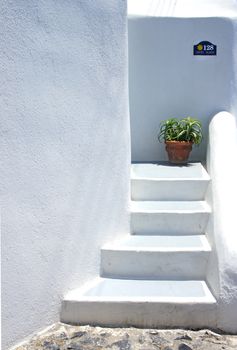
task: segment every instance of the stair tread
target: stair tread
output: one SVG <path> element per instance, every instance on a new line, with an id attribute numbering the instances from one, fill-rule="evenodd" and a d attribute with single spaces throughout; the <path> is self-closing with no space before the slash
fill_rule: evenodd
<path id="1" fill-rule="evenodd" d="M 171 303 L 175 302 L 192 303 L 215 303 L 216 301 L 205 282 L 200 280 L 181 280 L 145 280 L 123 279 L 100 278 L 95 280 L 84 288 L 76 289 L 68 293 L 64 300 L 69 301 L 109 301 L 118 302 L 122 301 L 135 302 L 164 302 Z"/>
<path id="2" fill-rule="evenodd" d="M 151 212 L 166 212 L 187 213 L 200 212 L 198 213 L 205 212 L 210 212 L 210 208 L 208 204 L 204 201 L 131 201 L 131 212 L 135 213 L 140 212 L 144 213 L 146 212 L 150 213 Z"/>
<path id="3" fill-rule="evenodd" d="M 155 164 L 151 163 L 147 163 L 131 164 L 131 179 L 134 180 L 177 180 L 197 180 L 201 181 L 202 180 L 209 181 L 210 177 L 206 170 L 200 162 L 194 163 L 189 163 L 186 165 L 172 165 L 168 163 L 164 162 L 160 162 Z"/>
<path id="4" fill-rule="evenodd" d="M 140 236 L 132 235 L 111 244 L 111 243 L 105 245 L 101 250 L 138 251 L 200 251 L 210 251 L 211 249 L 210 245 L 205 235 L 182 235 L 178 236 L 170 235 L 144 236 Z"/>
<path id="5" fill-rule="evenodd" d="M 72 290 L 65 296 L 62 307 L 61 320 L 65 322 L 88 324 L 142 326 L 165 326 L 198 327 L 215 322 L 216 300 L 205 281 L 206 266 L 211 248 L 206 236 L 202 234 L 205 230 L 211 208 L 204 199 L 210 177 L 201 163 L 191 163 L 175 166 L 165 162 L 160 162 L 156 164 L 152 163 L 131 164 L 131 189 L 132 198 L 136 200 L 131 201 L 131 230 L 133 234 L 122 238 L 115 242 L 107 244 L 101 249 L 101 276 L 81 288 Z"/>

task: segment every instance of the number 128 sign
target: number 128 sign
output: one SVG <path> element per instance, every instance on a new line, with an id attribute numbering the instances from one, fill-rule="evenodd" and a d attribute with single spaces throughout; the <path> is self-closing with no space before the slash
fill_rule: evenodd
<path id="1" fill-rule="evenodd" d="M 200 55 L 204 56 L 205 55 L 210 55 L 212 56 L 217 54 L 217 46 L 208 41 L 203 41 L 194 46 L 193 49 L 193 54 L 196 55 Z"/>

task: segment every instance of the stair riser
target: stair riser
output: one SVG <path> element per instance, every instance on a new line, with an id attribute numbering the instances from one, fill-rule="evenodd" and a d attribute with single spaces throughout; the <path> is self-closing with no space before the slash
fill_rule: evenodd
<path id="1" fill-rule="evenodd" d="M 105 250 L 101 250 L 101 275 L 104 277 L 123 278 L 154 279 L 167 279 L 204 279 L 209 253 L 208 251 L 176 252 L 150 252 Z"/>
<path id="2" fill-rule="evenodd" d="M 198 181 L 196 180 L 187 180 L 169 181 L 161 180 L 163 181 L 141 180 L 132 180 L 131 185 L 131 194 L 132 200 L 176 200 L 174 201 L 182 200 L 203 200 L 205 197 L 205 195 L 209 181 L 207 180 Z"/>
<path id="3" fill-rule="evenodd" d="M 185 235 L 200 234 L 204 233 L 208 221 L 209 213 L 131 213 L 131 234 L 154 235 Z"/>
<path id="4" fill-rule="evenodd" d="M 131 210 L 131 237 L 125 237 L 120 241 L 106 244 L 101 251 L 101 275 L 83 287 L 67 293 L 62 304 L 61 315 L 61 322 L 84 325 L 135 327 L 158 328 L 216 328 L 216 301 L 205 282 L 206 271 L 211 248 L 204 235 L 210 212 L 210 208 L 204 200 L 206 191 L 210 178 L 200 163 L 190 163 L 186 166 L 171 166 L 163 162 L 162 164 L 132 165 L 132 172 L 131 191 L 132 195 Z"/>
<path id="5" fill-rule="evenodd" d="M 84 324 L 104 326 L 123 326 L 121 327 L 131 326 L 151 328 L 171 327 L 206 328 L 216 328 L 216 308 L 215 304 L 195 303 L 188 303 L 187 297 L 184 302 L 157 303 L 151 302 L 142 303 L 138 302 L 114 302 L 80 301 L 63 301 L 61 316 L 61 322 L 76 324 Z"/>

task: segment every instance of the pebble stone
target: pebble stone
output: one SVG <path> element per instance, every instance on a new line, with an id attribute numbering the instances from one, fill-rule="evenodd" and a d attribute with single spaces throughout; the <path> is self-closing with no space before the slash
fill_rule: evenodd
<path id="1" fill-rule="evenodd" d="M 186 350 L 237 350 L 237 335 L 231 335 L 221 334 L 208 330 L 203 330 L 197 331 L 177 329 L 172 330 L 125 328 L 112 328 L 84 326 L 72 326 L 61 323 L 56 323 L 42 332 L 35 335 L 20 345 L 14 348 L 14 350 L 104 350 Z"/>

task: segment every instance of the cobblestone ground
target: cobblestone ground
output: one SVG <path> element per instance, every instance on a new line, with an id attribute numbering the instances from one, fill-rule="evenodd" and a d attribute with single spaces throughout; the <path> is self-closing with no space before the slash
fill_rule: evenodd
<path id="1" fill-rule="evenodd" d="M 127 328 L 105 328 L 85 326 L 71 326 L 61 323 L 57 323 L 42 333 L 38 334 L 13 350 L 99 350 L 103 349 L 114 350 L 193 350 L 197 349 L 202 350 L 237 349 L 237 335 L 225 335 L 216 333 L 209 330 L 191 331 L 177 329 L 173 330 L 163 330 Z"/>

